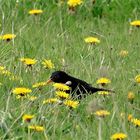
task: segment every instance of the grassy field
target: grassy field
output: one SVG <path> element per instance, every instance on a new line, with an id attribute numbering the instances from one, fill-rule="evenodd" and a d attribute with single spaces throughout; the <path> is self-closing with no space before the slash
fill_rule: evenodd
<path id="1" fill-rule="evenodd" d="M 2 39 L 0 41 L 0 114 L 0 139 L 19 140 L 80 140 L 109 140 L 114 133 L 124 133 L 128 140 L 139 140 L 140 136 L 139 130 L 140 130 L 140 84 L 136 82 L 135 78 L 140 72 L 140 27 L 131 26 L 130 22 L 140 19 L 140 0 L 108 0 L 100 1 L 84 0 L 83 3 L 75 7 L 74 11 L 70 11 L 66 0 L 62 1 L 52 0 L 0 0 L 0 27 L 1 35 L 8 34 L 16 34 L 15 38 L 9 41 Z M 78 106 L 72 109 L 62 104 L 55 103 L 49 104 L 43 104 L 43 100 L 55 97 L 55 92 L 52 85 L 43 86 L 41 89 L 32 87 L 33 84 L 47 81 L 52 72 L 56 70 L 63 70 L 76 77 L 84 80 L 96 87 L 100 86 L 95 82 L 102 77 L 106 77 L 110 79 L 111 83 L 106 85 L 104 88 L 116 91 L 110 95 L 99 95 L 98 93 L 88 96 L 80 101 Z M 38 97 L 33 101 L 28 98 L 21 97 L 19 100 L 13 92 L 13 89 L 19 87 L 25 87 L 33 90 L 29 95 Z M 36 64 L 31 66 L 27 66 L 20 61 L 21 58 L 31 58 L 37 60 Z M 100 41 L 100 44 L 88 44 L 83 40 L 89 36 L 97 37 Z M 43 59 L 51 60 L 55 67 L 51 69 L 45 69 L 42 64 Z M 94 113 L 100 109 L 108 110 L 111 114 L 100 118 Z M 43 13 L 36 15 L 30 15 L 29 11 L 33 9 L 42 9 Z M 32 125 L 38 125 L 44 128 L 40 132 L 28 128 Z M 26 114 L 34 115 L 30 122 L 21 118 Z M 122 50 L 128 51 L 127 55 L 119 55 Z M 133 97 L 129 100 L 128 96 L 129 91 L 133 93 Z M 127 120 L 131 113 L 133 119 Z M 115 139 L 120 140 L 121 138 Z"/>

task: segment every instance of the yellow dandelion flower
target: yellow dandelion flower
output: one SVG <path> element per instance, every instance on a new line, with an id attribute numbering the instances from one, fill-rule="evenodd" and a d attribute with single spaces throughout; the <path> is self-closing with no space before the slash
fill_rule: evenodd
<path id="1" fill-rule="evenodd" d="M 135 96 L 136 95 L 132 92 L 129 92 L 127 96 L 128 100 L 132 103 L 133 103 Z"/>
<path id="2" fill-rule="evenodd" d="M 124 57 L 128 55 L 128 51 L 126 50 L 121 50 L 119 54 L 121 57 Z"/>
<path id="3" fill-rule="evenodd" d="M 92 37 L 88 37 L 84 39 L 86 43 L 95 44 L 100 43 L 100 40 L 98 38 Z"/>
<path id="4" fill-rule="evenodd" d="M 134 118 L 132 120 L 131 118 L 131 122 L 137 127 L 140 127 L 140 120 L 135 118 Z"/>
<path id="5" fill-rule="evenodd" d="M 98 84 L 101 84 L 103 86 L 107 84 L 112 83 L 110 82 L 112 81 L 107 78 L 104 77 L 99 79 L 95 82 Z"/>
<path id="6" fill-rule="evenodd" d="M 127 118 L 129 122 L 130 121 L 131 121 L 133 117 L 132 114 L 129 114 Z"/>
<path id="7" fill-rule="evenodd" d="M 0 74 L 8 76 L 12 75 L 11 74 L 11 72 L 7 70 L 2 70 L 1 69 Z"/>
<path id="8" fill-rule="evenodd" d="M 35 88 L 39 88 L 44 86 L 48 84 L 45 82 L 38 82 L 40 83 L 36 83 L 31 87 Z"/>
<path id="9" fill-rule="evenodd" d="M 17 36 L 14 34 L 7 34 L 0 36 L 0 39 L 3 40 L 9 41 L 15 38 Z"/>
<path id="10" fill-rule="evenodd" d="M 67 4 L 68 4 L 69 7 L 75 7 L 83 3 L 82 0 L 68 0 Z"/>
<path id="11" fill-rule="evenodd" d="M 60 83 L 56 83 L 52 85 L 58 90 L 66 91 L 71 89 L 70 88 L 70 87 L 64 84 Z"/>
<path id="12" fill-rule="evenodd" d="M 32 92 L 32 90 L 28 88 L 20 87 L 16 88 L 15 87 L 12 91 L 13 94 L 20 95 L 22 96 L 27 95 L 27 94 Z"/>
<path id="13" fill-rule="evenodd" d="M 111 93 L 112 92 L 104 91 L 99 91 L 98 94 L 101 95 L 110 95 Z"/>
<path id="14" fill-rule="evenodd" d="M 64 102 L 64 106 L 65 105 L 71 108 L 78 108 L 76 107 L 80 104 L 79 103 L 78 101 L 69 100 L 65 100 Z"/>
<path id="15" fill-rule="evenodd" d="M 0 66 L 0 74 L 3 75 L 8 76 L 12 76 L 12 73 L 8 70 L 4 69 L 6 68 L 2 66 Z"/>
<path id="16" fill-rule="evenodd" d="M 21 58 L 20 61 L 24 63 L 24 64 L 28 66 L 32 66 L 32 65 L 36 64 L 37 60 L 29 58 Z"/>
<path id="17" fill-rule="evenodd" d="M 29 13 L 31 15 L 38 15 L 43 13 L 43 10 L 33 9 L 34 10 L 30 10 Z"/>
<path id="18" fill-rule="evenodd" d="M 37 98 L 37 96 L 30 96 L 27 98 L 31 101 L 35 101 Z"/>
<path id="19" fill-rule="evenodd" d="M 28 128 L 35 131 L 40 132 L 45 130 L 43 126 L 35 125 L 32 125 L 28 126 Z"/>
<path id="20" fill-rule="evenodd" d="M 31 120 L 32 119 L 36 116 L 33 115 L 25 114 L 22 116 L 23 121 L 30 122 Z"/>
<path id="21" fill-rule="evenodd" d="M 51 60 L 47 60 L 45 59 L 42 63 L 42 65 L 45 66 L 43 67 L 47 69 L 51 69 L 55 68 L 54 65 Z"/>
<path id="22" fill-rule="evenodd" d="M 116 133 L 112 135 L 111 138 L 113 140 L 122 140 L 128 137 L 127 136 L 127 135 L 123 133 Z"/>
<path id="23" fill-rule="evenodd" d="M 61 101 L 59 99 L 55 98 L 50 98 L 48 99 L 43 101 L 43 104 L 52 103 L 59 103 Z"/>
<path id="24" fill-rule="evenodd" d="M 138 83 L 140 83 L 140 74 L 135 77 L 135 81 Z"/>
<path id="25" fill-rule="evenodd" d="M 62 99 L 65 99 L 69 98 L 70 95 L 65 92 L 61 91 L 56 91 L 56 95 Z"/>
<path id="26" fill-rule="evenodd" d="M 140 20 L 138 20 L 131 22 L 130 25 L 138 27 L 140 27 Z"/>
<path id="27" fill-rule="evenodd" d="M 18 94 L 20 95 L 16 95 L 16 99 L 27 99 L 29 95 L 27 94 Z"/>
<path id="28" fill-rule="evenodd" d="M 111 114 L 109 113 L 111 112 L 109 112 L 105 110 L 99 110 L 95 112 L 95 116 L 96 115 L 100 117 L 104 117 Z"/>

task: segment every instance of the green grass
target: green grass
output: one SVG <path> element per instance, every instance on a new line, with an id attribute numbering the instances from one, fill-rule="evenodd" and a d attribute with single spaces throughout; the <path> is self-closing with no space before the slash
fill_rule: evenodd
<path id="1" fill-rule="evenodd" d="M 129 140 L 137 140 L 140 136 L 138 127 L 128 123 L 127 118 L 128 114 L 133 114 L 135 118 L 140 118 L 139 85 L 135 83 L 134 77 L 140 73 L 140 54 L 139 56 L 140 48 L 140 29 L 130 26 L 129 22 L 140 18 L 140 4 L 139 0 L 116 0 L 100 2 L 99 0 L 92 6 L 90 1 L 86 1 L 80 6 L 76 8 L 76 13 L 70 15 L 66 2 L 59 6 L 55 0 L 45 1 L 47 0 L 19 0 L 19 4 L 14 0 L 7 0 L 3 1 L 0 1 L 0 28 L 1 34 L 12 33 L 12 32 L 17 35 L 14 41 L 7 42 L 3 41 L 0 41 L 0 65 L 4 66 L 15 75 L 24 81 L 10 81 L 8 76 L 0 75 L 0 81 L 3 85 L 0 88 L 0 139 L 30 139 L 69 140 L 75 139 L 78 140 L 82 139 L 89 140 L 106 140 L 110 139 L 111 135 L 118 132 L 122 132 L 127 134 Z M 73 111 L 63 105 L 43 105 L 42 101 L 50 97 L 55 97 L 52 85 L 44 87 L 41 91 L 32 88 L 33 84 L 37 82 L 46 81 L 54 70 L 63 70 L 76 77 L 84 80 L 96 87 L 97 87 L 96 80 L 102 76 L 105 76 L 111 79 L 111 84 L 105 87 L 116 91 L 109 97 L 104 98 L 100 95 L 96 94 L 89 96 L 81 101 L 78 108 L 74 109 Z M 38 96 L 37 100 L 31 103 L 28 99 L 21 100 L 17 100 L 15 96 L 11 93 L 12 89 L 21 86 L 26 86 L 34 91 L 30 94 Z M 35 114 L 35 118 L 30 122 L 33 124 L 43 125 L 46 130 L 43 132 L 39 132 L 29 131 L 27 127 L 30 124 L 22 122 L 22 114 Z M 19 60 L 23 57 L 34 58 L 38 60 L 37 64 L 33 66 L 32 70 L 28 69 Z M 101 41 L 101 43 L 95 46 L 90 46 L 84 42 L 84 38 L 88 36 L 97 36 Z M 95 112 L 100 106 L 112 113 L 104 118 L 102 119 L 90 114 Z M 55 65 L 55 69 L 44 69 L 40 63 L 45 59 L 51 59 Z M 43 9 L 43 14 L 36 16 L 29 15 L 28 11 L 33 8 Z M 130 104 L 127 99 L 127 95 L 129 91 L 133 91 L 135 94 L 134 104 Z M 128 56 L 121 58 L 118 53 L 122 50 L 126 50 L 129 52 Z M 124 118 L 119 117 L 122 112 L 125 113 Z M 65 61 L 65 66 L 63 63 L 63 58 Z"/>

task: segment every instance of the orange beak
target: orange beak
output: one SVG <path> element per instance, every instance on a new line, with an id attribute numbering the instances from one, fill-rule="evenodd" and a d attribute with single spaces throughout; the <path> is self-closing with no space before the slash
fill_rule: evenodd
<path id="1" fill-rule="evenodd" d="M 53 82 L 50 78 L 46 83 L 48 84 Z"/>

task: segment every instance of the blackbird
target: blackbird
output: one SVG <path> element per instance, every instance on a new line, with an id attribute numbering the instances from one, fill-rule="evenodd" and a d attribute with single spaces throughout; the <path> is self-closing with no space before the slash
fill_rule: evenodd
<path id="1" fill-rule="evenodd" d="M 61 71 L 56 71 L 52 73 L 50 79 L 46 82 L 49 83 L 53 82 L 58 83 L 62 83 L 68 85 L 71 89 L 71 91 L 66 91 L 69 92 L 72 94 L 72 97 L 77 97 L 75 98 L 81 99 L 82 97 L 86 97 L 86 95 L 94 93 L 99 91 L 103 91 L 114 92 L 111 90 L 100 88 L 96 88 L 91 86 L 91 85 L 84 81 L 77 78 L 71 76 L 66 73 L 67 72 Z"/>

